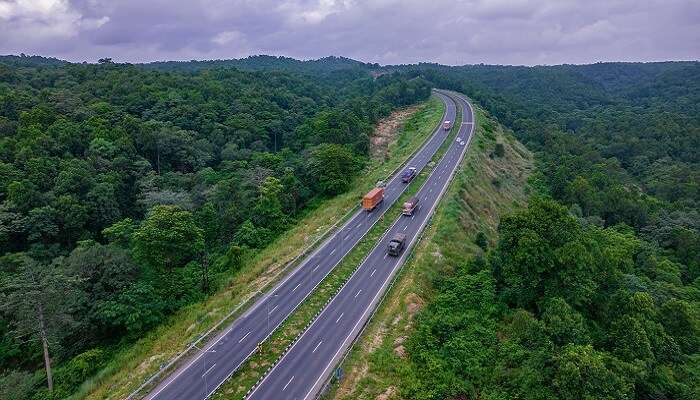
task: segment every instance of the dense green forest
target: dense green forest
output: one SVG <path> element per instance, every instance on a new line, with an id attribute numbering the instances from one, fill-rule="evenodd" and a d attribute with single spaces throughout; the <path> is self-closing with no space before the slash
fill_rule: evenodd
<path id="1" fill-rule="evenodd" d="M 537 171 L 530 183 L 535 192 L 528 208 L 501 220 L 496 245 L 469 265 L 447 266 L 433 283 L 436 297 L 421 314 L 409 343 L 408 379 L 402 384 L 404 398 L 565 399 L 700 399 L 700 140 L 700 63 L 662 63 L 644 64 L 606 63 L 582 66 L 526 67 L 475 66 L 455 67 L 420 65 L 417 73 L 439 86 L 462 91 L 484 106 L 537 154 Z"/>
<path id="2" fill-rule="evenodd" d="M 170 68 L 165 66 L 116 64 L 105 58 L 98 64 L 72 64 L 39 57 L 0 56 L 0 349 L 0 397 L 11 399 L 65 398 L 105 363 L 116 348 L 127 345 L 184 305 L 203 299 L 236 271 L 251 253 L 269 243 L 319 200 L 345 191 L 367 160 L 369 135 L 375 122 L 396 108 L 426 99 L 430 94 L 429 83 L 401 72 L 375 78 L 341 59 L 318 60 L 302 74 L 279 60 L 279 71 L 246 71 L 227 65 L 206 65 L 219 68 Z"/>
<path id="3" fill-rule="evenodd" d="M 382 67 L 334 57 L 311 61 L 263 56 L 241 59 L 125 65 L 105 59 L 98 65 L 76 64 L 38 57 L 0 57 L 0 357 L 0 396 L 15 399 L 64 398 L 104 364 L 116 347 L 127 345 L 178 309 L 208 296 L 254 252 L 266 245 L 324 197 L 343 192 L 367 160 L 368 136 L 374 123 L 395 108 L 427 98 L 431 86 L 459 90 L 478 102 L 537 154 L 537 170 L 530 184 L 534 194 L 529 207 L 503 219 L 493 247 L 481 236 L 484 256 L 465 265 L 445 266 L 433 283 L 435 297 L 420 314 L 408 343 L 407 380 L 400 385 L 403 398 L 566 399 L 699 399 L 700 395 L 700 64 L 695 62 L 651 63 L 610 63 L 540 67 L 407 65 Z M 44 343 L 53 363 L 53 392 L 49 394 L 44 362 Z"/>

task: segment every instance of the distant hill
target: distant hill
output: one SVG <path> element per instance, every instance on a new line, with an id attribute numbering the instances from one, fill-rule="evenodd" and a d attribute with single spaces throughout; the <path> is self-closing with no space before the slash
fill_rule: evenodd
<path id="1" fill-rule="evenodd" d="M 30 67 L 43 66 L 61 66 L 69 63 L 68 61 L 62 60 L 56 58 L 50 57 L 37 56 L 35 55 L 29 56 L 23 54 L 19 55 L 0 55 L 0 63 L 15 67 L 32 66 Z"/>
<path id="2" fill-rule="evenodd" d="M 173 61 L 155 62 L 142 64 L 147 67 L 162 70 L 195 71 L 205 69 L 222 68 L 233 67 L 246 70 L 282 70 L 295 72 L 308 73 L 326 72 L 351 69 L 363 69 L 367 70 L 380 68 L 379 64 L 370 64 L 343 57 L 330 56 L 314 60 L 299 60 L 292 58 L 279 56 L 257 55 L 240 59 L 191 61 Z"/>

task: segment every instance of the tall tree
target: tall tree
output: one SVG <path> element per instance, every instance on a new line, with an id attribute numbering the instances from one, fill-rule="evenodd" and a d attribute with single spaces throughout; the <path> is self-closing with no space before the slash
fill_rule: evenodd
<path id="1" fill-rule="evenodd" d="M 12 328 L 16 336 L 30 341 L 37 340 L 41 342 L 49 392 L 53 390 L 53 381 L 51 352 L 52 346 L 60 342 L 61 338 L 67 334 L 67 328 L 72 325 L 71 311 L 76 293 L 76 278 L 69 275 L 62 269 L 60 259 L 55 260 L 49 265 L 42 264 L 25 254 L 16 254 L 3 257 L 2 264 L 7 268 L 15 271 L 11 274 L 5 275 L 0 282 L 0 310 L 9 313 L 13 316 Z"/>

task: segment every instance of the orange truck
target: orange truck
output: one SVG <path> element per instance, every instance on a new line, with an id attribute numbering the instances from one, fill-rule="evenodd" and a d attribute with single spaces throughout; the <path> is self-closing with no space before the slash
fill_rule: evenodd
<path id="1" fill-rule="evenodd" d="M 362 206 L 366 211 L 370 212 L 375 208 L 383 201 L 384 197 L 384 187 L 376 187 L 371 190 L 363 197 L 362 202 Z"/>

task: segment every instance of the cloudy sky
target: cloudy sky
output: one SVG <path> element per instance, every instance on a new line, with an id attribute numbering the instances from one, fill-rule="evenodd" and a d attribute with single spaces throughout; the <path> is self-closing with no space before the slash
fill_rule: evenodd
<path id="1" fill-rule="evenodd" d="M 273 1 L 264 0 L 0 0 L 0 54 L 38 54 L 76 61 L 93 62 L 102 57 L 111 57 L 116 61 L 140 62 L 144 61 L 237 58 L 255 54 L 283 55 L 305 59 L 336 55 L 385 64 L 408 63 L 427 61 L 453 65 L 481 63 L 496 64 L 550 64 L 607 61 L 695 60 L 700 59 L 700 0 L 310 0 Z"/>

